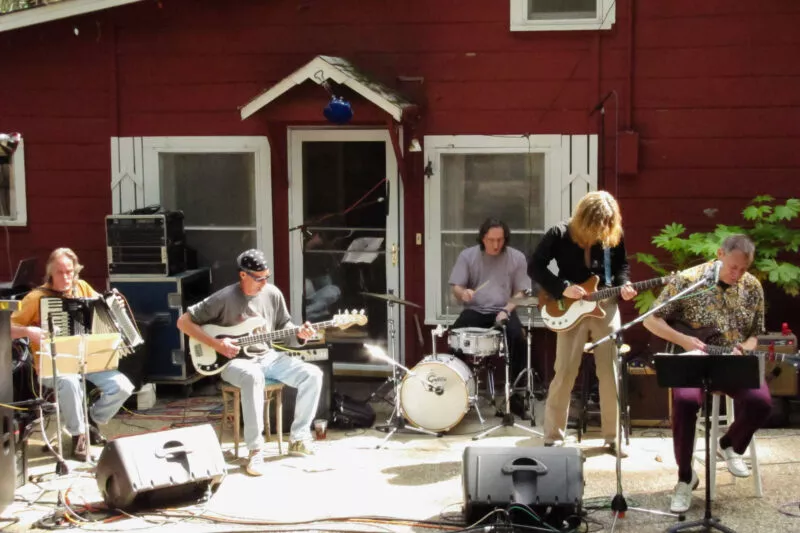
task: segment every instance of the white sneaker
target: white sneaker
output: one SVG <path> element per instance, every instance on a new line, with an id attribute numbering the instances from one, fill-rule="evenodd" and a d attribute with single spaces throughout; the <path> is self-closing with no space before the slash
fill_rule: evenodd
<path id="1" fill-rule="evenodd" d="M 699 483 L 699 479 L 695 471 L 692 469 L 692 477 L 689 483 L 679 481 L 676 485 L 671 500 L 670 511 L 674 513 L 684 513 L 690 509 L 692 498 L 692 491 L 698 487 Z"/>
<path id="2" fill-rule="evenodd" d="M 733 476 L 740 477 L 749 477 L 751 472 L 743 459 L 742 455 L 738 454 L 733 450 L 732 446 L 724 449 L 721 446 L 718 441 L 718 454 L 725 459 L 729 471 Z"/>
<path id="3" fill-rule="evenodd" d="M 254 450 L 250 452 L 248 462 L 246 468 L 246 473 L 252 476 L 262 476 L 264 473 L 264 463 L 263 454 L 261 450 Z"/>

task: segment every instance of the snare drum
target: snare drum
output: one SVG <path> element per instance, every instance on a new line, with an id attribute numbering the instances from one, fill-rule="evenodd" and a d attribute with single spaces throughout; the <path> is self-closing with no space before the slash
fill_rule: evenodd
<path id="1" fill-rule="evenodd" d="M 487 328 L 465 327 L 451 330 L 448 340 L 450 347 L 455 350 L 459 350 L 464 354 L 476 357 L 486 357 L 499 353 L 501 335 L 499 331 Z"/>
<path id="2" fill-rule="evenodd" d="M 448 431 L 459 423 L 468 411 L 475 393 L 475 386 L 470 368 L 461 360 L 450 354 L 435 354 L 426 357 L 412 369 L 413 374 L 407 374 L 402 381 L 399 391 L 401 408 L 406 418 L 416 426 L 435 432 Z M 441 388 L 440 394 L 431 389 Z"/>

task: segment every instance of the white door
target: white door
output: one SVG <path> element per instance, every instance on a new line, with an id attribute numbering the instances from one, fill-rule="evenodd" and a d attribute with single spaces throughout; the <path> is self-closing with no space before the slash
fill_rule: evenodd
<path id="1" fill-rule="evenodd" d="M 385 372 L 389 367 L 385 361 L 369 355 L 364 343 L 378 345 L 391 357 L 402 363 L 404 359 L 402 348 L 402 309 L 399 305 L 368 294 L 401 296 L 400 209 L 397 163 L 388 130 L 289 129 L 290 276 L 292 316 L 316 322 L 327 320 L 340 310 L 364 309 L 369 323 L 362 327 L 326 331 L 326 341 L 332 345 L 331 356 L 337 374 L 364 374 Z"/>

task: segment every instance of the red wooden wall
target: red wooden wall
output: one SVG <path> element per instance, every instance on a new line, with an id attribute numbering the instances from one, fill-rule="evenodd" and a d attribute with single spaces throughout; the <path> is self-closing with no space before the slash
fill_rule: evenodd
<path id="1" fill-rule="evenodd" d="M 428 134 L 578 134 L 599 132 L 598 115 L 588 116 L 593 105 L 612 88 L 619 94 L 619 128 L 640 132 L 639 175 L 614 177 L 615 100 L 606 103 L 604 187 L 621 198 L 630 251 L 652 251 L 649 239 L 665 223 L 679 220 L 695 230 L 739 220 L 738 212 L 755 194 L 797 195 L 794 179 L 800 163 L 796 140 L 800 132 L 800 32 L 800 4 L 792 0 L 765 0 L 761 2 L 618 0 L 614 29 L 603 32 L 509 32 L 509 2 L 478 0 L 269 0 L 165 0 L 149 1 L 1 34 L 3 82 L 0 88 L 0 131 L 21 131 L 25 136 L 29 225 L 9 230 L 10 261 L 35 253 L 43 260 L 55 246 L 72 245 L 87 266 L 85 277 L 98 286 L 104 283 L 103 216 L 110 211 L 110 136 L 223 135 L 268 135 L 272 146 L 275 245 L 280 287 L 288 287 L 285 126 L 322 123 L 320 111 L 326 95 L 307 88 L 292 91 L 249 120 L 240 121 L 238 108 L 318 54 L 341 55 L 422 105 L 420 119 L 406 128 L 406 138 Z M 424 302 L 424 250 L 414 244 L 414 234 L 423 232 L 423 154 L 409 153 L 405 162 L 406 298 Z M 384 125 L 384 116 L 356 101 L 356 123 Z M 702 213 L 709 207 L 720 210 L 712 220 Z M 0 276 L 8 277 L 6 261 L 0 261 Z M 643 278 L 650 273 L 635 266 L 634 273 Z M 409 362 L 422 354 L 408 353 Z"/>

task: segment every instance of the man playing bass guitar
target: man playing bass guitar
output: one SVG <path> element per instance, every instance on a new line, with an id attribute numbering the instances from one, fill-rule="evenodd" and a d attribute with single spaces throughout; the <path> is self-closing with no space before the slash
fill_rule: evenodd
<path id="1" fill-rule="evenodd" d="M 667 323 L 666 318 L 685 324 L 696 330 L 710 328 L 716 331 L 730 352 L 740 354 L 756 348 L 758 335 L 764 331 L 764 293 L 759 281 L 747 271 L 754 258 L 755 246 L 747 236 L 738 234 L 727 237 L 716 253 L 721 265 L 706 263 L 682 272 L 665 287 L 654 305 L 664 302 L 690 285 L 709 274 L 709 270 L 719 267 L 717 284 L 692 296 L 674 301 L 645 319 L 644 325 L 649 331 L 686 351 L 708 351 L 705 341 L 693 334 L 679 331 Z M 672 390 L 672 422 L 674 451 L 678 469 L 678 481 L 671 500 L 670 511 L 680 513 L 687 511 L 691 504 L 691 493 L 699 484 L 698 475 L 691 469 L 697 414 L 702 402 L 702 389 L 677 388 Z M 771 396 L 766 381 L 762 381 L 760 388 L 722 391 L 733 398 L 736 416 L 725 435 L 717 443 L 718 453 L 724 457 L 730 473 L 741 478 L 751 473 L 741 457 L 754 434 L 768 418 L 771 410 Z"/>
<path id="2" fill-rule="evenodd" d="M 298 392 L 290 438 L 289 451 L 291 455 L 305 456 L 312 455 L 310 427 L 318 406 L 323 380 L 322 371 L 317 367 L 285 354 L 271 350 L 257 359 L 236 358 L 231 360 L 221 374 L 224 380 L 240 388 L 244 426 L 244 438 L 250 454 L 246 470 L 249 475 L 263 475 L 263 411 L 265 379 L 274 379 L 296 388 Z M 251 249 L 240 254 L 237 259 L 239 281 L 222 289 L 190 308 L 178 319 L 177 326 L 183 333 L 214 348 L 221 354 L 233 358 L 241 351 L 235 339 L 212 337 L 202 329 L 202 325 L 234 326 L 252 317 L 263 318 L 266 331 L 272 331 L 293 326 L 283 295 L 277 287 L 267 282 L 271 274 L 263 254 L 260 250 Z M 302 342 L 316 333 L 308 322 L 299 329 L 297 336 Z"/>
<path id="3" fill-rule="evenodd" d="M 562 222 L 549 229 L 532 255 L 528 267 L 529 276 L 555 299 L 564 297 L 579 300 L 588 293 L 579 285 L 594 275 L 598 275 L 606 287 L 623 286 L 620 294 L 625 301 L 633 298 L 637 292 L 629 282 L 629 270 L 622 233 L 622 219 L 617 201 L 607 191 L 590 192 L 580 200 L 570 220 Z M 571 390 L 578 374 L 584 344 L 591 338 L 600 339 L 619 327 L 620 319 L 616 301 L 608 300 L 602 303 L 605 312 L 603 316 L 587 316 L 573 327 L 557 333 L 555 373 L 549 388 L 546 404 L 544 425 L 545 445 L 549 446 L 563 441 L 566 431 Z M 610 452 L 616 454 L 618 421 L 617 386 L 614 343 L 605 342 L 593 350 L 599 386 L 602 436 Z M 559 274 L 552 273 L 548 267 L 554 259 L 557 265 Z"/>

